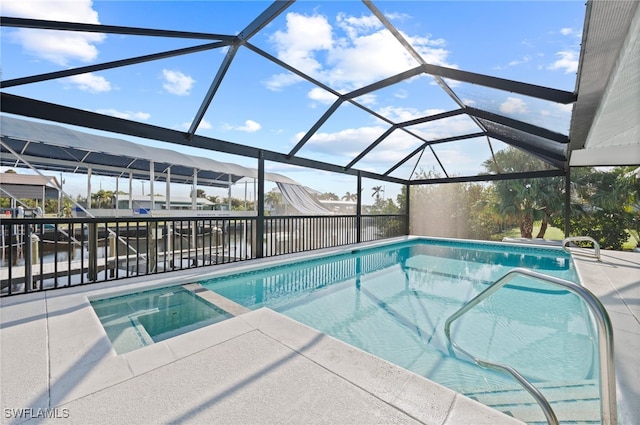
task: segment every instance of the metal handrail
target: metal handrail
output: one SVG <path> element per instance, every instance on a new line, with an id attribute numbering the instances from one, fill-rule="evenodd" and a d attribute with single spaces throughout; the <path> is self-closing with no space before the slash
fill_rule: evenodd
<path id="1" fill-rule="evenodd" d="M 579 236 L 575 237 L 571 237 L 565 238 L 562 242 L 562 246 L 563 250 L 569 253 L 572 253 L 570 249 L 566 246 L 568 242 L 583 241 L 592 242 L 594 247 L 594 255 L 599 262 L 600 260 L 600 248 L 599 244 L 596 240 L 591 237 L 587 236 Z"/>
<path id="2" fill-rule="evenodd" d="M 517 379 L 536 400 L 543 410 L 549 424 L 558 424 L 557 419 L 548 402 L 536 387 L 525 379 L 518 371 L 508 366 L 489 362 L 476 358 L 451 340 L 450 331 L 450 324 L 492 294 L 501 288 L 518 275 L 523 275 L 538 279 L 571 291 L 585 301 L 596 321 L 597 326 L 600 367 L 601 422 L 604 425 L 615 425 L 617 421 L 616 388 L 613 341 L 613 330 L 608 314 L 599 299 L 584 287 L 576 283 L 523 268 L 514 268 L 507 273 L 471 300 L 446 320 L 444 330 L 449 344 L 464 354 L 482 367 L 500 370 L 508 372 Z"/>

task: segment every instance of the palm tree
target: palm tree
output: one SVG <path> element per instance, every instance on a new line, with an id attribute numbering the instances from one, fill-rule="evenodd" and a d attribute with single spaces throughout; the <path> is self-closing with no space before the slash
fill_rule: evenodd
<path id="1" fill-rule="evenodd" d="M 540 238 L 544 237 L 548 223 L 551 217 L 561 211 L 563 203 L 563 187 L 564 179 L 560 177 L 495 181 L 494 185 L 498 196 L 498 204 L 496 210 L 507 217 L 518 220 L 521 237 L 526 238 L 532 238 L 533 224 L 534 219 L 542 219 L 542 225 L 540 231 L 536 237 Z M 483 164 L 489 173 L 510 173 L 545 170 L 552 169 L 549 165 L 533 156 L 513 147 L 510 147 L 495 154 L 495 162 L 492 158 Z"/>
<path id="2" fill-rule="evenodd" d="M 342 200 L 347 201 L 357 201 L 357 195 L 349 192 L 345 192 L 347 193 L 342 197 Z"/>
<path id="3" fill-rule="evenodd" d="M 270 190 L 265 196 L 264 203 L 271 206 L 274 210 L 278 205 L 280 205 L 282 201 L 282 195 L 278 192 L 274 190 Z"/>
<path id="4" fill-rule="evenodd" d="M 109 207 L 112 199 L 114 195 L 113 191 L 106 191 L 101 189 L 96 193 L 91 194 L 92 201 L 95 201 L 97 208 L 102 208 Z"/>
<path id="5" fill-rule="evenodd" d="M 375 186 L 372 188 L 373 194 L 372 192 L 372 197 L 375 197 L 377 204 L 380 200 L 380 194 L 383 190 L 382 186 Z"/>

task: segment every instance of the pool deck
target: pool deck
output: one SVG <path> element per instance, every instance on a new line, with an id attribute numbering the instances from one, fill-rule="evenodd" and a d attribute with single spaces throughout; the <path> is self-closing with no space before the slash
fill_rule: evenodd
<path id="1" fill-rule="evenodd" d="M 640 337 L 640 252 L 601 251 L 601 262 L 586 256 L 573 256 L 582 284 L 597 296 L 607 310 L 613 326 L 618 402 L 620 407 L 618 423 L 625 425 L 640 424 Z"/>
<path id="2" fill-rule="evenodd" d="M 241 308 L 235 309 L 236 317 L 123 355 L 115 353 L 87 298 L 101 297 L 150 286 L 149 277 L 0 299 L 0 400 L 3 424 L 55 422 L 85 424 L 208 423 L 247 424 L 298 423 L 361 424 L 514 424 L 520 422 L 412 373 L 327 336 L 265 308 L 246 313 Z M 640 423 L 640 370 L 637 358 L 640 345 L 640 253 L 602 251 L 602 262 L 581 256 L 575 258 L 582 283 L 599 297 L 608 310 L 614 326 L 617 367 L 618 398 L 626 407 L 619 420 L 622 425 Z M 153 277 L 153 286 L 193 282 L 204 273 L 202 268 Z M 41 415 L 52 415 L 58 418 L 43 420 Z"/>

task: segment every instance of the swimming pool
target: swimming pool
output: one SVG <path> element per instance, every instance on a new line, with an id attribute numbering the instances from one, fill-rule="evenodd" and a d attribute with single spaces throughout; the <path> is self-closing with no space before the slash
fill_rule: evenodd
<path id="1" fill-rule="evenodd" d="M 578 278 L 569 255 L 560 249 L 507 244 L 420 239 L 382 247 L 366 249 L 205 280 L 200 283 L 205 287 L 250 309 L 266 306 L 298 321 L 526 421 L 531 422 L 540 412 L 534 401 L 522 393 L 518 384 L 510 377 L 480 368 L 461 356 L 451 352 L 443 331 L 444 321 L 469 300 L 514 267 L 524 267 L 575 282 Z M 477 357 L 515 367 L 542 390 L 558 411 L 578 411 L 599 418 L 598 392 L 596 378 L 599 370 L 596 339 L 588 312 L 579 297 L 526 277 L 518 277 L 461 318 L 452 329 L 454 339 Z"/>
<path id="2" fill-rule="evenodd" d="M 231 315 L 189 291 L 179 286 L 168 287 L 102 299 L 92 300 L 91 304 L 112 343 L 116 353 L 123 354 L 146 346 L 232 317 Z"/>
<path id="3" fill-rule="evenodd" d="M 228 299 L 235 303 L 236 314 L 263 307 L 268 307 L 302 323 L 529 423 L 544 422 L 544 415 L 536 403 L 513 378 L 480 367 L 451 348 L 444 336 L 444 322 L 468 301 L 514 267 L 523 267 L 574 282 L 579 280 L 570 255 L 560 248 L 513 244 L 417 238 L 371 247 L 324 254 L 260 267 L 247 266 L 244 271 L 202 279 L 197 294 L 189 289 L 195 285 L 175 286 L 91 301 L 118 355 L 233 316 L 215 305 Z M 514 367 L 541 390 L 561 420 L 576 423 L 598 422 L 600 418 L 597 341 L 589 312 L 576 295 L 525 276 L 516 278 L 457 320 L 452 329 L 452 339 L 478 358 Z"/>

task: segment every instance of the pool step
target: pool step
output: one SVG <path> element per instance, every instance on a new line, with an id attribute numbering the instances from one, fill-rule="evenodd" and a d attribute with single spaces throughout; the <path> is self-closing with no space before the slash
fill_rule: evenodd
<path id="1" fill-rule="evenodd" d="M 597 381 L 582 381 L 567 383 L 540 383 L 535 385 L 540 390 L 550 403 L 560 423 L 583 424 L 595 424 L 600 423 L 599 387 Z M 465 395 L 495 409 L 510 415 L 529 424 L 547 424 L 544 413 L 529 393 L 521 387 L 512 387 L 512 388 L 489 391 L 464 391 Z"/>

